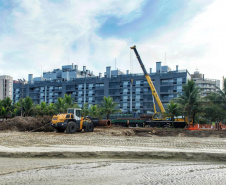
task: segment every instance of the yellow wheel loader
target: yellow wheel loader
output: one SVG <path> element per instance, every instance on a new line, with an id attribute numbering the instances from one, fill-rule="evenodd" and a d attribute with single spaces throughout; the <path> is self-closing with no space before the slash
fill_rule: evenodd
<path id="1" fill-rule="evenodd" d="M 51 126 L 58 132 L 64 133 L 65 129 L 67 134 L 72 134 L 76 132 L 81 132 L 83 129 L 85 133 L 86 132 L 93 132 L 94 128 L 94 124 L 92 123 L 90 119 L 82 117 L 81 116 L 81 109 L 71 108 L 70 107 L 67 111 L 67 114 L 62 114 L 54 115 L 52 119 Z"/>

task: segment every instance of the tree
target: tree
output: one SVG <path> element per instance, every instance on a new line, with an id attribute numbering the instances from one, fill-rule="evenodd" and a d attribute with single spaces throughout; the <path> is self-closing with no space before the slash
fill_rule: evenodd
<path id="1" fill-rule="evenodd" d="M 102 112 L 102 110 L 100 106 L 98 105 L 91 105 L 89 109 L 89 116 L 94 117 L 96 117 L 101 118 Z"/>
<path id="2" fill-rule="evenodd" d="M 22 106 L 22 98 L 21 100 L 15 103 L 14 102 L 12 114 L 13 118 L 15 116 L 20 116 L 21 115 L 21 111 L 23 107 Z"/>
<path id="3" fill-rule="evenodd" d="M 69 108 L 79 108 L 78 104 L 76 103 L 74 103 L 74 101 L 72 97 L 70 96 L 72 95 L 68 95 L 66 94 L 65 93 L 64 98 L 58 98 L 56 102 L 54 104 L 56 112 L 60 113 L 64 113 L 68 111 L 66 110 Z"/>
<path id="4" fill-rule="evenodd" d="M 182 93 L 180 94 L 178 94 L 178 98 L 175 99 L 175 100 L 179 105 L 182 109 L 182 112 L 187 116 L 188 122 L 189 124 L 192 118 L 193 125 L 194 123 L 195 116 L 198 112 L 202 111 L 200 109 L 201 100 L 200 95 L 201 90 L 198 88 L 193 80 L 189 80 L 188 79 L 187 84 L 183 85 L 182 89 L 183 89 Z"/>
<path id="5" fill-rule="evenodd" d="M 205 99 L 206 100 L 204 108 L 204 117 L 205 117 L 212 121 L 221 121 L 226 118 L 226 83 L 226 79 L 223 79 L 223 86 L 222 90 L 218 88 L 219 89 L 215 92 L 210 93 Z"/>
<path id="6" fill-rule="evenodd" d="M 85 103 L 82 108 L 82 109 L 81 113 L 83 117 L 90 115 L 89 114 L 88 103 Z"/>
<path id="7" fill-rule="evenodd" d="M 72 97 L 70 96 L 72 95 L 69 95 L 65 94 L 63 99 L 64 103 L 64 107 L 67 111 L 67 108 L 69 108 L 73 107 L 74 103 L 72 102 L 74 101 Z"/>
<path id="8" fill-rule="evenodd" d="M 46 102 L 41 102 L 41 103 L 36 105 L 35 110 L 36 108 L 36 114 L 42 116 L 49 114 L 48 113 L 48 104 L 47 106 Z"/>
<path id="9" fill-rule="evenodd" d="M 114 102 L 112 97 L 104 97 L 103 99 L 102 108 L 103 114 L 106 114 L 106 118 L 109 119 L 110 114 L 112 114 L 120 112 L 122 112 L 116 108 L 118 104 Z"/>
<path id="10" fill-rule="evenodd" d="M 23 114 L 26 118 L 26 116 L 31 116 L 32 114 L 33 109 L 34 111 L 34 104 L 32 99 L 30 98 L 32 97 L 27 97 L 23 99 L 22 102 L 24 103 L 22 103 L 24 111 L 23 110 Z"/>
<path id="11" fill-rule="evenodd" d="M 54 105 L 55 106 L 55 110 L 59 113 L 61 113 L 65 112 L 65 105 L 63 100 L 60 96 L 60 98 L 58 98 Z"/>
<path id="12" fill-rule="evenodd" d="M 173 102 L 173 100 L 171 100 L 167 106 L 166 113 L 167 115 L 171 117 L 172 125 L 173 126 L 174 126 L 174 122 L 175 116 L 179 116 L 180 113 L 178 104 Z"/>
<path id="13" fill-rule="evenodd" d="M 0 102 L 0 112 L 1 116 L 5 117 L 7 120 L 8 115 L 12 112 L 13 109 L 12 104 L 12 100 L 8 97 L 4 99 Z"/>
<path id="14" fill-rule="evenodd" d="M 55 105 L 52 103 L 51 103 L 47 106 L 48 114 L 48 115 L 52 116 L 56 114 L 57 114 L 57 112 L 55 108 Z"/>

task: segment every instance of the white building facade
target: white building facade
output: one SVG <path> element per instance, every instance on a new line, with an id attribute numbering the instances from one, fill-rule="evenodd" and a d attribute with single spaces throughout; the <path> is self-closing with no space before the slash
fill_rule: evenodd
<path id="1" fill-rule="evenodd" d="M 7 75 L 4 75 L 0 76 L 0 100 L 2 100 L 6 98 L 6 97 L 10 97 L 12 100 L 13 94 L 13 78 L 11 76 Z"/>

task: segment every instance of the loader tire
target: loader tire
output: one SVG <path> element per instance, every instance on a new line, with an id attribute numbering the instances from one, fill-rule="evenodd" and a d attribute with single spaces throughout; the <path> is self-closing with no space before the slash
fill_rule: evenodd
<path id="1" fill-rule="evenodd" d="M 75 122 L 71 121 L 70 122 L 69 121 L 67 125 L 66 132 L 67 134 L 71 134 L 75 133 L 78 129 L 78 127 Z"/>
<path id="2" fill-rule="evenodd" d="M 93 132 L 94 128 L 94 126 L 92 122 L 86 122 L 86 125 L 85 132 Z"/>

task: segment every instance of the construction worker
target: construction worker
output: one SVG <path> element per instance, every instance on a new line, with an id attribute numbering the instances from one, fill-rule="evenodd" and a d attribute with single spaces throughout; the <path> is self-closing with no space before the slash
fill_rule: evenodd
<path id="1" fill-rule="evenodd" d="M 220 120 L 219 127 L 220 131 L 222 128 L 222 122 Z"/>
<path id="2" fill-rule="evenodd" d="M 215 128 L 215 122 L 212 122 L 212 128 Z"/>

